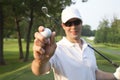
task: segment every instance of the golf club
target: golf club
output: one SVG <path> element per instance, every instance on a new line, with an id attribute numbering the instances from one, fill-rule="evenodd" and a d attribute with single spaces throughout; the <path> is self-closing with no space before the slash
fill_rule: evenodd
<path id="1" fill-rule="evenodd" d="M 50 18 L 52 17 L 48 14 L 48 10 L 46 6 L 45 8 L 44 5 L 41 9 L 44 14 L 48 17 Z"/>
<path id="2" fill-rule="evenodd" d="M 115 68 L 119 67 L 119 65 L 115 63 L 107 57 L 105 56 L 94 48 L 89 45 L 87 46 L 90 47 L 92 49 L 105 59 L 115 67 L 117 67 Z"/>
<path id="3" fill-rule="evenodd" d="M 82 0 L 82 2 L 87 2 L 89 0 Z"/>
<path id="4" fill-rule="evenodd" d="M 48 14 L 48 8 L 44 6 L 41 8 L 41 9 L 44 14 L 49 18 L 55 22 L 55 24 L 60 25 L 57 20 L 53 19 L 55 18 L 51 16 Z"/>
<path id="5" fill-rule="evenodd" d="M 87 46 L 90 47 L 92 49 L 101 56 L 110 63 L 115 67 L 117 67 L 115 68 L 119 67 L 119 65 L 115 63 L 107 57 L 105 56 L 94 48 L 89 45 Z M 57 21 L 48 14 L 48 10 L 47 7 L 42 7 L 42 10 L 45 15 L 49 18 L 53 18 L 52 19 L 56 24 L 56 25 L 60 25 L 59 24 Z M 86 0 L 86 1 L 87 1 L 88 0 Z"/>
<path id="6" fill-rule="evenodd" d="M 72 4 L 76 4 L 78 0 L 71 0 Z M 83 3 L 89 1 L 87 0 L 82 0 Z"/>

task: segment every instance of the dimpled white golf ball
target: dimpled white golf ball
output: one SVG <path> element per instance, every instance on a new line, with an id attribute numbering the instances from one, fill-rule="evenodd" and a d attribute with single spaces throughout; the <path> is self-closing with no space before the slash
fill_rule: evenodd
<path id="1" fill-rule="evenodd" d="M 52 33 L 50 29 L 49 28 L 45 28 L 43 32 L 41 32 L 42 36 L 46 37 L 44 38 L 49 38 L 50 37 Z"/>

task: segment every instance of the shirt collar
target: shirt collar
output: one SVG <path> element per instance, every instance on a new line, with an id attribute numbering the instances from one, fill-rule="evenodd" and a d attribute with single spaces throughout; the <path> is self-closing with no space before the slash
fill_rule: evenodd
<path id="1" fill-rule="evenodd" d="M 72 47 L 76 45 L 76 43 L 73 43 L 69 41 L 66 37 L 62 37 L 64 38 L 62 40 L 64 41 L 64 45 L 71 46 Z M 85 48 L 87 47 L 87 45 L 86 41 L 82 38 L 80 38 L 82 41 L 82 47 Z"/>

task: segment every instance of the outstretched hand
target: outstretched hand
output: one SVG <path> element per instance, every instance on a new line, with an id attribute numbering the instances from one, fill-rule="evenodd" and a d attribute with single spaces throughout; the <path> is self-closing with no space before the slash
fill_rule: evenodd
<path id="1" fill-rule="evenodd" d="M 55 37 L 55 32 L 52 32 L 51 36 L 49 37 L 51 38 L 46 38 L 41 34 L 40 33 L 44 31 L 45 28 L 42 26 L 41 25 L 38 29 L 38 33 L 37 31 L 34 36 L 35 37 L 33 47 L 34 58 L 37 60 L 38 60 L 42 63 L 44 63 L 48 61 L 52 56 L 53 55 L 56 48 Z"/>

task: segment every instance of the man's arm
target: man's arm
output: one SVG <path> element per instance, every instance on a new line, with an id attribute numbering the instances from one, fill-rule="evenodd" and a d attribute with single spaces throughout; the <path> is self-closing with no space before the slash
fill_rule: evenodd
<path id="1" fill-rule="evenodd" d="M 113 73 L 105 72 L 98 69 L 97 71 L 96 69 L 96 79 L 99 80 L 118 80 L 114 77 Z"/>
<path id="2" fill-rule="evenodd" d="M 51 68 L 50 63 L 49 61 L 50 59 L 54 54 L 55 50 L 57 46 L 55 40 L 55 32 L 52 32 L 51 36 L 48 38 L 46 38 L 40 33 L 43 32 L 45 28 L 42 26 L 41 25 L 38 29 L 38 32 L 35 32 L 34 37 L 35 37 L 33 45 L 33 55 L 34 59 L 31 66 L 32 72 L 36 75 L 37 75 L 43 74 L 47 72 L 51 69 L 50 66 Z"/>

